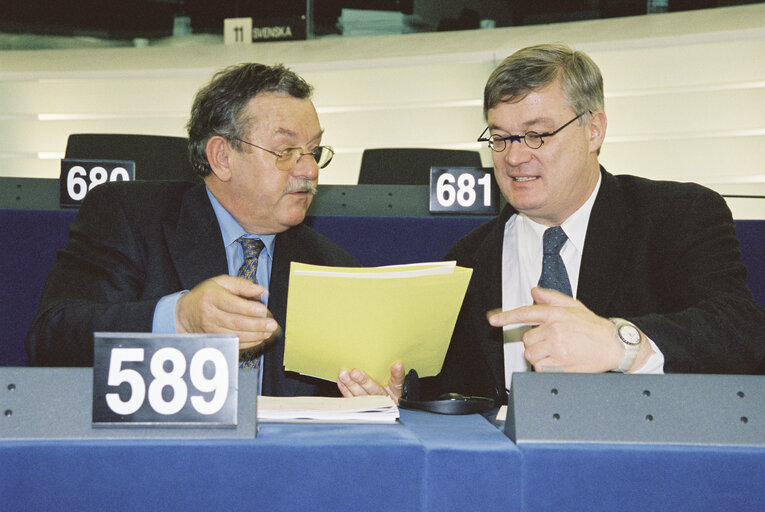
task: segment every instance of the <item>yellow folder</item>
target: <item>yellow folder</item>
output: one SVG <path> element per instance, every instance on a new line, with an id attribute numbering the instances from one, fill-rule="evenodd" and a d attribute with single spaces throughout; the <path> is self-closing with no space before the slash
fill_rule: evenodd
<path id="1" fill-rule="evenodd" d="M 402 362 L 406 370 L 415 369 L 421 377 L 436 375 L 441 369 L 459 311 L 473 270 L 457 266 L 452 262 L 437 262 L 409 265 L 367 268 L 326 267 L 292 262 L 290 272 L 286 321 L 284 364 L 287 370 L 336 382 L 339 370 L 359 368 L 381 385 L 388 383 L 391 365 L 397 361 Z"/>

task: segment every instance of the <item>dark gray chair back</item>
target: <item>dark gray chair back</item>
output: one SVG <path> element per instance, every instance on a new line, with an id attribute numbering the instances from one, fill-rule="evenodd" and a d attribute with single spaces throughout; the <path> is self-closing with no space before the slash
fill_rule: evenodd
<path id="1" fill-rule="evenodd" d="M 67 159 L 131 160 L 135 162 L 135 178 L 142 180 L 162 180 L 199 181 L 200 179 L 191 166 L 188 155 L 188 139 L 184 137 L 134 134 L 71 134 L 68 139 L 65 155 Z"/>
<path id="2" fill-rule="evenodd" d="M 429 171 L 431 166 L 466 167 L 482 167 L 481 160 L 479 152 L 468 150 L 435 149 L 427 148 L 380 148 L 376 149 L 367 149 L 363 151 L 358 184 L 412 185 L 429 185 Z"/>

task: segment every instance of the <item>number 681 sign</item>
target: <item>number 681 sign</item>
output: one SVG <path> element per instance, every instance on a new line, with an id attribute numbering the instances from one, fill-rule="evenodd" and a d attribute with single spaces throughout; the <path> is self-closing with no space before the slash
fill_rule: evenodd
<path id="1" fill-rule="evenodd" d="M 232 335 L 161 335 L 138 333 L 94 333 L 93 425 L 118 424 L 122 425 L 193 426 L 237 426 L 238 338 Z"/>
<path id="2" fill-rule="evenodd" d="M 499 192 L 493 177 L 491 168 L 467 167 L 434 167 L 430 168 L 430 181 L 429 212 L 434 213 L 452 213 L 490 215 L 498 213 Z"/>

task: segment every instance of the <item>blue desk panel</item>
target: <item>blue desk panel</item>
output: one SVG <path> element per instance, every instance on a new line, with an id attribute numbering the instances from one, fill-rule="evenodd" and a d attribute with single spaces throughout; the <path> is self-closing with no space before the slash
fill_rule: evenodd
<path id="1" fill-rule="evenodd" d="M 506 512 L 521 510 L 521 455 L 516 445 L 499 430 L 480 415 L 456 416 L 447 416 L 415 411 L 402 411 L 402 418 L 423 445 L 426 455 L 425 510 L 444 511 L 496 510 Z"/>
<path id="2" fill-rule="evenodd" d="M 585 512 L 610 511 L 670 511 L 749 512 L 765 510 L 765 447 L 746 447 L 653 445 L 545 444 L 521 443 L 520 448 L 524 463 L 523 511 L 580 511 Z"/>
<path id="3" fill-rule="evenodd" d="M 0 441 L 0 510 L 12 512 L 60 510 L 93 511 L 323 510 L 404 511 L 655 511 L 761 511 L 765 492 L 765 447 L 521 443 L 520 448 L 480 416 L 444 416 L 403 410 L 401 425 L 262 425 L 257 439 L 173 441 Z"/>
<path id="4" fill-rule="evenodd" d="M 208 511 L 215 510 L 292 510 L 437 511 L 482 509 L 506 512 L 520 509 L 521 471 L 520 453 L 512 442 L 479 415 L 449 417 L 403 410 L 400 425 L 311 425 L 263 424 L 256 440 L 148 441 L 0 441 L 0 510 L 9 511 L 75 510 L 79 511 L 160 510 Z"/>

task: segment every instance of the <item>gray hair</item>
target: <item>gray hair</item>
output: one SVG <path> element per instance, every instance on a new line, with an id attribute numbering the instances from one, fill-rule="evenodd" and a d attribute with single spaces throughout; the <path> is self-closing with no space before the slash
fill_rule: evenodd
<path id="1" fill-rule="evenodd" d="M 204 178 L 212 172 L 206 154 L 206 147 L 210 138 L 217 135 L 229 139 L 238 150 L 241 144 L 235 138 L 245 138 L 253 120 L 244 116 L 245 109 L 249 101 L 258 94 L 264 92 L 278 92 L 302 99 L 310 99 L 313 89 L 303 78 L 282 65 L 270 66 L 254 63 L 247 63 L 228 67 L 215 74 L 210 82 L 198 91 L 193 102 L 190 119 L 187 124 L 190 162 L 198 174 Z"/>
<path id="2" fill-rule="evenodd" d="M 567 101 L 571 109 L 577 114 L 589 111 L 604 110 L 603 80 L 599 68 L 591 58 L 583 52 L 573 50 L 564 44 L 544 44 L 524 48 L 507 57 L 491 74 L 485 87 L 483 111 L 485 117 L 490 109 L 502 102 L 513 102 L 522 100 L 528 94 L 559 79 Z M 579 122 L 583 123 L 588 116 L 583 116 Z"/>

